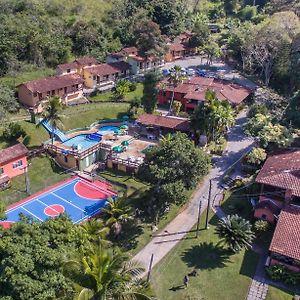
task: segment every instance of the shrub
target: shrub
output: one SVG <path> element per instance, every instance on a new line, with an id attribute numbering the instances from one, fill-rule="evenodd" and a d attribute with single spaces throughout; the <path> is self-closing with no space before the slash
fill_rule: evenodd
<path id="1" fill-rule="evenodd" d="M 129 87 L 129 91 L 132 92 L 136 90 L 137 88 L 137 83 L 133 83 L 135 82 L 131 83 Z"/>
<path id="2" fill-rule="evenodd" d="M 254 225 L 255 231 L 262 233 L 260 232 L 266 232 L 269 228 L 269 223 L 267 221 L 263 220 L 257 220 Z"/>
<path id="3" fill-rule="evenodd" d="M 24 129 L 17 123 L 10 123 L 6 129 L 4 131 L 2 135 L 3 139 L 4 139 L 9 142 L 11 142 L 15 141 L 21 137 L 23 137 L 23 139 L 26 135 L 26 133 Z"/>
<path id="4" fill-rule="evenodd" d="M 273 280 L 278 281 L 282 281 L 287 284 L 296 285 L 300 284 L 300 273 L 298 273 L 291 271 L 285 267 L 280 265 L 275 265 L 267 268 L 266 271 L 269 277 Z"/>
<path id="5" fill-rule="evenodd" d="M 250 165 L 259 166 L 264 162 L 267 156 L 266 152 L 264 149 L 260 148 L 253 148 L 245 157 L 245 162 Z"/>

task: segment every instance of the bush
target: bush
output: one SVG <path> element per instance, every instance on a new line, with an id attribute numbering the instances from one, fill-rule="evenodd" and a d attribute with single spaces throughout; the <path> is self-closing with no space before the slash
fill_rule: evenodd
<path id="1" fill-rule="evenodd" d="M 264 104 L 254 104 L 254 106 L 253 104 L 249 110 L 248 115 L 249 118 L 255 117 L 254 116 L 257 114 L 267 115 L 268 113 L 268 109 L 266 105 Z"/>
<path id="2" fill-rule="evenodd" d="M 267 268 L 266 271 L 269 277 L 273 280 L 278 281 L 282 281 L 287 284 L 296 285 L 300 284 L 300 273 L 296 273 L 292 271 L 291 271 L 285 267 L 280 265 L 275 265 Z"/>
<path id="3" fill-rule="evenodd" d="M 225 149 L 226 143 L 226 139 L 224 138 L 219 138 L 216 142 L 214 141 L 210 142 L 208 147 L 209 147 L 211 154 L 222 155 Z"/>
<path id="4" fill-rule="evenodd" d="M 21 137 L 23 137 L 23 139 L 26 135 L 26 133 L 24 129 L 17 123 L 10 123 L 3 133 L 2 136 L 3 139 L 9 142 L 12 142 L 17 140 Z"/>
<path id="5" fill-rule="evenodd" d="M 131 85 L 129 87 L 129 91 L 132 92 L 136 90 L 137 88 L 137 83 L 131 83 Z"/>
<path id="6" fill-rule="evenodd" d="M 265 160 L 267 156 L 266 152 L 264 149 L 260 148 L 253 148 L 245 157 L 245 159 L 244 159 L 247 164 L 254 166 L 260 166 Z"/>
<path id="7" fill-rule="evenodd" d="M 267 221 L 263 220 L 257 220 L 254 224 L 255 231 L 260 232 L 258 233 L 266 232 L 269 228 L 269 223 Z"/>

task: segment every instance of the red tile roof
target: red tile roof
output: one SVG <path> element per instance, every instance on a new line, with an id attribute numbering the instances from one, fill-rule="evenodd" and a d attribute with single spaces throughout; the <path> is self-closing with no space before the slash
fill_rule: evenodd
<path id="1" fill-rule="evenodd" d="M 269 250 L 271 251 L 300 261 L 300 208 L 293 207 L 289 207 L 282 210 L 279 216 L 278 222 L 275 230 L 271 244 Z"/>
<path id="2" fill-rule="evenodd" d="M 66 87 L 78 84 L 82 84 L 84 82 L 82 78 L 79 75 L 75 74 L 67 74 L 69 75 L 47 77 L 47 78 L 42 79 L 29 81 L 22 84 L 20 85 L 25 85 L 30 91 L 43 93 L 44 92 L 55 90 Z"/>
<path id="3" fill-rule="evenodd" d="M 147 126 L 156 126 L 170 129 L 174 129 L 184 131 L 188 131 L 190 126 L 190 123 L 188 119 L 184 118 L 171 117 L 154 115 L 150 114 L 141 114 L 137 120 L 137 122 Z"/>
<path id="4" fill-rule="evenodd" d="M 181 43 L 173 43 L 169 45 L 169 49 L 170 51 L 174 51 L 177 52 L 186 50 L 188 48 L 185 44 Z"/>
<path id="5" fill-rule="evenodd" d="M 256 182 L 277 187 L 288 190 L 291 190 L 293 196 L 300 196 L 300 150 L 290 150 L 275 154 L 269 156 L 263 166 L 256 178 Z"/>
<path id="6" fill-rule="evenodd" d="M 185 98 L 189 100 L 193 100 L 204 101 L 203 92 L 205 95 L 205 91 L 210 90 L 215 91 L 219 100 L 226 100 L 235 105 L 240 103 L 250 95 L 251 91 L 248 89 L 238 85 L 229 82 L 216 79 L 212 78 L 194 76 L 190 80 L 186 80 L 175 88 L 175 92 L 185 94 Z M 169 91 L 173 91 L 173 87 L 167 80 L 163 80 L 164 85 L 162 85 L 164 90 Z"/>
<path id="7" fill-rule="evenodd" d="M 74 61 L 77 62 L 79 64 L 84 66 L 93 65 L 97 64 L 97 60 L 95 58 L 91 57 L 80 57 L 82 58 L 78 58 Z"/>
<path id="8" fill-rule="evenodd" d="M 0 150 L 0 164 L 2 165 L 8 162 L 18 158 L 26 156 L 28 153 L 28 149 L 21 143 L 17 143 L 17 144 L 2 150 Z"/>
<path id="9" fill-rule="evenodd" d="M 63 71 L 70 69 L 77 69 L 78 65 L 77 62 L 71 62 L 73 63 L 61 64 L 57 65 L 57 68 Z"/>
<path id="10" fill-rule="evenodd" d="M 90 73 L 95 75 L 102 76 L 109 75 L 124 71 L 130 70 L 131 66 L 127 63 L 122 61 L 120 62 L 109 63 L 103 64 L 99 64 L 95 66 L 85 68 L 85 70 L 89 71 Z"/>

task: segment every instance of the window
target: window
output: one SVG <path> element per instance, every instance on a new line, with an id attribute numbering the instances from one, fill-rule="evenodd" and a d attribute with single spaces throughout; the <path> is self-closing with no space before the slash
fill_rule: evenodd
<path id="1" fill-rule="evenodd" d="M 93 79 L 94 80 L 96 80 L 96 76 L 94 74 Z"/>
<path id="2" fill-rule="evenodd" d="M 37 92 L 34 92 L 33 95 L 35 97 L 37 97 Z"/>
<path id="3" fill-rule="evenodd" d="M 263 218 L 265 220 L 267 216 L 264 214 L 262 214 L 261 218 L 262 216 L 262 220 Z"/>
<path id="4" fill-rule="evenodd" d="M 53 95 L 55 95 L 55 90 L 52 90 L 51 93 Z"/>
<path id="5" fill-rule="evenodd" d="M 23 161 L 21 160 L 19 160 L 17 161 L 12 164 L 14 170 L 15 169 L 21 167 L 23 165 Z"/>
<path id="6" fill-rule="evenodd" d="M 71 71 L 71 69 L 67 69 L 67 73 L 70 73 Z"/>
<path id="7" fill-rule="evenodd" d="M 67 163 L 68 163 L 68 157 L 66 156 L 64 156 L 64 162 Z"/>
<path id="8" fill-rule="evenodd" d="M 4 173 L 4 169 L 2 168 L 0 168 L 0 175 Z"/>

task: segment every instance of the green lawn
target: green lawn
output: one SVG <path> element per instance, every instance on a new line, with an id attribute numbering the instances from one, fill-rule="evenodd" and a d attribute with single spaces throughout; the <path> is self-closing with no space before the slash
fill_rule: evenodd
<path id="1" fill-rule="evenodd" d="M 18 85 L 24 82 L 32 80 L 40 79 L 44 78 L 48 76 L 54 75 L 55 71 L 55 70 L 48 68 L 43 68 L 45 69 L 38 68 L 40 69 L 34 69 L 30 71 L 20 73 L 15 76 L 5 76 L 0 78 L 0 83 L 2 83 L 8 85 L 12 88 L 14 88 Z"/>
<path id="2" fill-rule="evenodd" d="M 37 192 L 69 177 L 70 176 L 66 174 L 54 164 L 46 157 L 38 157 L 31 160 L 29 168 L 30 189 L 30 193 L 32 194 Z M 25 198 L 29 196 L 25 191 L 25 175 L 20 175 L 20 176 L 13 178 L 11 187 L 3 191 L 0 191 L 0 199 L 7 205 L 14 203 Z"/>
<path id="3" fill-rule="evenodd" d="M 291 292 L 284 290 L 276 288 L 272 286 L 269 286 L 268 292 L 266 300 L 292 300 L 294 294 Z"/>
<path id="4" fill-rule="evenodd" d="M 247 294 L 251 279 L 255 271 L 258 258 L 254 252 L 250 251 L 243 251 L 238 254 L 232 255 L 226 249 L 220 248 L 217 244 L 219 240 L 214 231 L 217 221 L 215 216 L 210 219 L 210 226 L 209 230 L 202 230 L 198 239 L 195 238 L 195 233 L 190 233 L 157 265 L 153 269 L 151 277 L 152 288 L 159 300 L 180 300 L 187 299 L 194 300 L 198 299 L 213 300 L 220 299 L 225 300 L 240 299 L 244 299 Z M 195 267 L 199 272 L 198 277 L 190 277 L 188 288 L 184 289 L 182 285 L 184 276 L 194 270 Z M 202 229 L 204 225 L 204 217 L 202 217 Z"/>
<path id="5" fill-rule="evenodd" d="M 136 90 L 132 92 L 129 92 L 125 97 L 123 101 L 128 102 L 129 102 L 135 99 L 136 98 L 140 99 L 142 97 L 143 93 L 143 84 L 138 82 Z M 105 93 L 100 93 L 97 95 L 92 97 L 88 97 L 89 100 L 93 102 L 110 101 L 111 101 L 112 96 L 112 92 L 103 92 Z"/>

